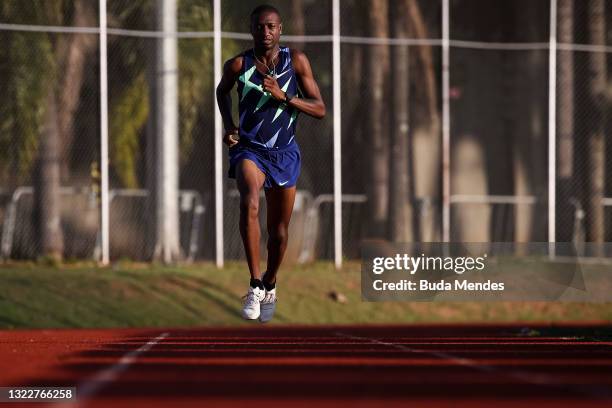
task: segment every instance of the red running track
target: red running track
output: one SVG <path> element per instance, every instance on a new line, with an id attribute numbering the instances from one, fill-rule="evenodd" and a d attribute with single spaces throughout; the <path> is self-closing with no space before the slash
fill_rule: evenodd
<path id="1" fill-rule="evenodd" d="M 530 326 L 530 330 L 521 330 L 521 325 L 469 326 L 456 325 L 426 326 L 259 326 L 243 328 L 88 330 L 20 330 L 0 332 L 0 386 L 77 386 L 79 399 L 77 404 L 0 404 L 0 408 L 33 406 L 38 407 L 237 407 L 241 406 L 290 407 L 374 407 L 416 406 L 445 407 L 535 406 L 539 407 L 612 406 L 612 338 L 606 326 Z"/>

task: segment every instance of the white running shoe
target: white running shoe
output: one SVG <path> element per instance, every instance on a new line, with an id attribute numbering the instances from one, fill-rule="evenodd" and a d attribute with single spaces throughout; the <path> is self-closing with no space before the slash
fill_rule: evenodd
<path id="1" fill-rule="evenodd" d="M 264 300 L 265 294 L 265 289 L 255 288 L 249 287 L 243 306 L 242 313 L 243 318 L 250 320 L 254 320 L 260 318 L 260 302 Z"/>
<path id="2" fill-rule="evenodd" d="M 260 313 L 259 318 L 260 322 L 264 323 L 270 321 L 273 317 L 275 311 L 277 299 L 276 296 L 276 288 L 266 292 L 266 294 L 260 305 Z"/>

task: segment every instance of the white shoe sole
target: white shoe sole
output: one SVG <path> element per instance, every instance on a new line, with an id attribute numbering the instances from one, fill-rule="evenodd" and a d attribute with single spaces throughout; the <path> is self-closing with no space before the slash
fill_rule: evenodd
<path id="1" fill-rule="evenodd" d="M 248 314 L 243 311 L 242 312 L 241 314 L 244 319 L 249 320 L 256 320 L 260 318 L 260 315 L 253 314 L 251 315 Z"/>
<path id="2" fill-rule="evenodd" d="M 273 309 L 269 316 L 265 316 L 264 318 L 265 312 L 260 312 L 259 319 L 260 322 L 264 323 L 268 322 L 273 319 L 275 311 L 275 309 Z"/>
<path id="3" fill-rule="evenodd" d="M 261 316 L 257 319 L 262 323 L 266 323 L 272 320 L 273 317 L 271 317 L 267 319 L 262 319 Z"/>

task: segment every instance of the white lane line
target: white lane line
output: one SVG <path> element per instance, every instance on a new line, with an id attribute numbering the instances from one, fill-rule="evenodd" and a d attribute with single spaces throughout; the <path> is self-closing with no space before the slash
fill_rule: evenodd
<path id="1" fill-rule="evenodd" d="M 442 359 L 451 361 L 456 364 L 480 369 L 483 371 L 489 372 L 496 371 L 491 367 L 485 367 L 475 364 L 477 363 L 473 360 L 454 356 L 447 353 L 430 350 L 423 350 L 405 346 L 406 345 L 382 341 L 377 339 L 350 335 L 339 332 L 335 332 L 336 335 L 350 339 L 366 341 L 370 343 L 392 347 L 405 352 L 424 354 L 428 354 Z"/>
<path id="2" fill-rule="evenodd" d="M 69 403 L 58 403 L 51 406 L 51 408 L 68 408 L 81 406 L 85 400 L 90 398 L 106 386 L 116 380 L 122 372 L 124 372 L 130 365 L 134 363 L 139 356 L 149 350 L 155 345 L 170 335 L 166 332 L 159 335 L 137 349 L 127 353 L 115 364 L 105 369 L 98 372 L 88 379 L 76 385 L 77 391 L 77 400 Z"/>
<path id="3" fill-rule="evenodd" d="M 483 366 L 476 361 L 471 359 L 458 357 L 448 353 L 436 351 L 413 348 L 391 342 L 387 342 L 371 338 L 365 337 L 355 336 L 340 332 L 334 332 L 335 335 L 341 337 L 349 339 L 365 341 L 375 344 L 391 347 L 403 351 L 413 353 L 427 354 L 479 371 L 487 373 L 493 373 L 511 378 L 533 385 L 564 388 L 569 388 L 593 397 L 604 397 L 609 398 L 611 394 L 610 389 L 606 387 L 597 386 L 583 386 L 572 384 L 559 384 L 558 379 L 547 375 L 526 372 L 526 371 L 502 369 L 494 366 Z"/>

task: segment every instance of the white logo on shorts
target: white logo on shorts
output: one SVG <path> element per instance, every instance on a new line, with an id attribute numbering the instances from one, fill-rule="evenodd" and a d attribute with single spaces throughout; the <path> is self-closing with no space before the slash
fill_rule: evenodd
<path id="1" fill-rule="evenodd" d="M 289 180 L 287 180 L 283 182 L 279 182 L 278 185 L 281 186 L 282 186 L 288 183 Z"/>

